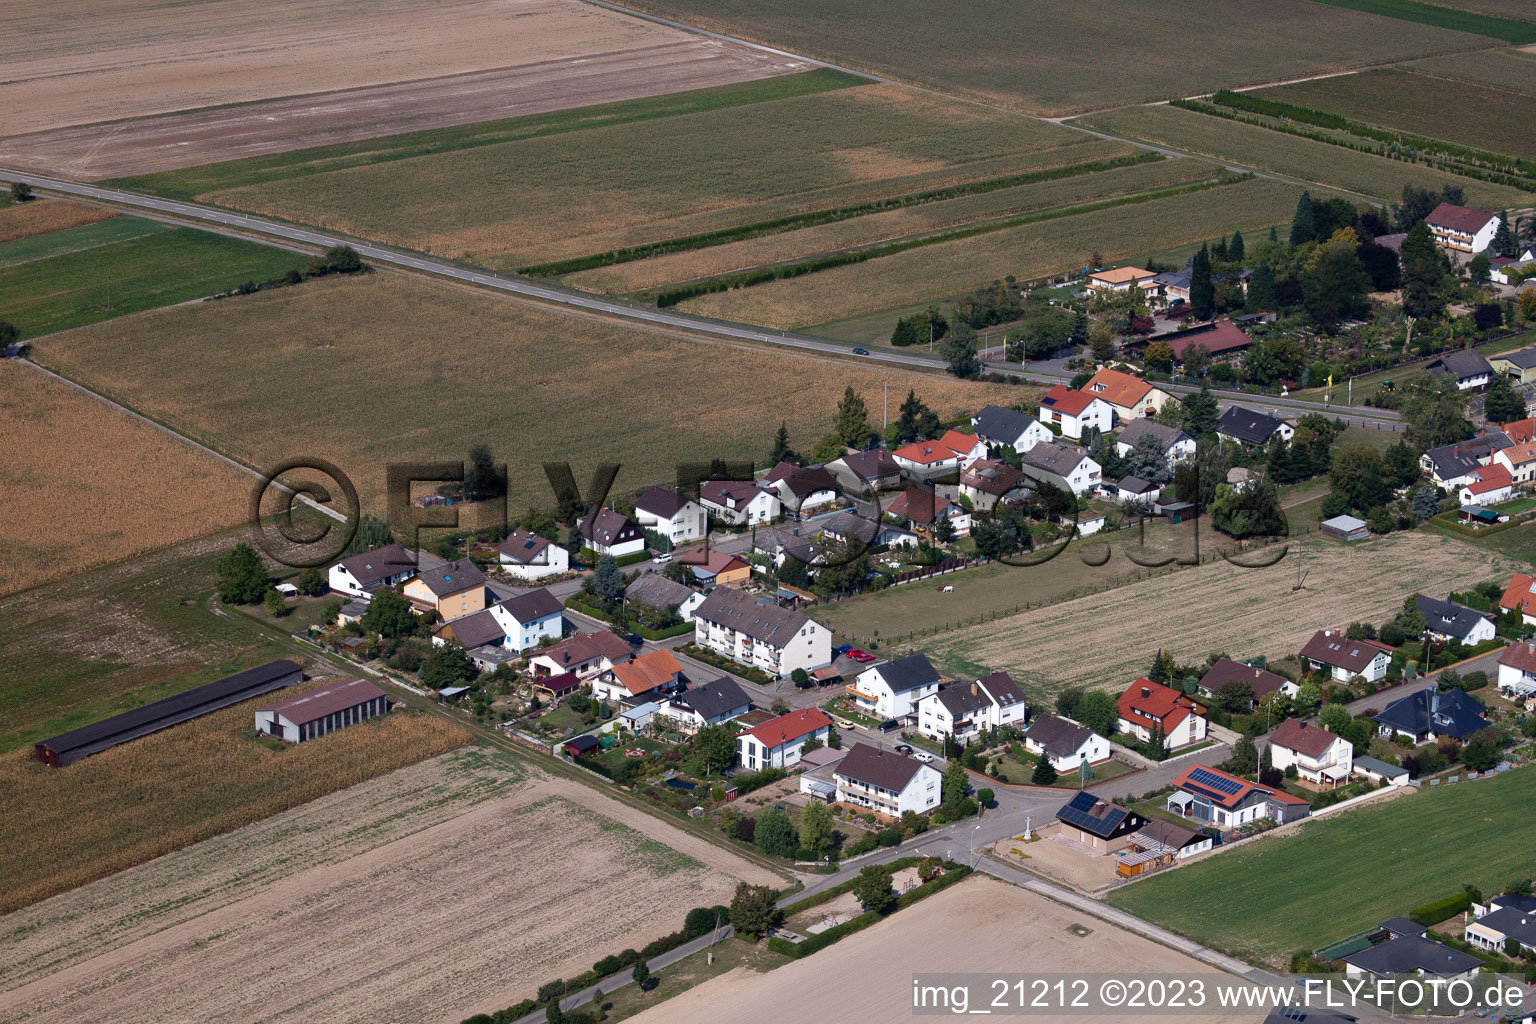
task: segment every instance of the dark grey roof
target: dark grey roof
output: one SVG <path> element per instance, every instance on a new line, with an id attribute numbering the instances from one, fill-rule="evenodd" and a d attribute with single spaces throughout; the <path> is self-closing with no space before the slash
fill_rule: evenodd
<path id="1" fill-rule="evenodd" d="M 1381 976 L 1404 974 L 1420 971 L 1433 975 L 1459 974 L 1479 967 L 1483 962 L 1478 958 L 1417 935 L 1399 937 L 1343 957 L 1344 961 L 1369 973 Z"/>
<path id="2" fill-rule="evenodd" d="M 1117 443 L 1125 443 L 1134 446 L 1141 437 L 1152 436 L 1160 442 L 1165 452 L 1176 444 L 1192 440 L 1188 434 L 1179 429 L 1163 425 L 1146 418 L 1137 418 L 1124 425 L 1116 436 Z"/>
<path id="3" fill-rule="evenodd" d="M 1488 360 L 1471 348 L 1445 353 L 1428 366 L 1428 372 L 1433 375 L 1441 373 L 1448 374 L 1460 381 L 1484 375 L 1489 375 L 1493 372 Z"/>
<path id="4" fill-rule="evenodd" d="M 1151 279 L 1151 283 L 1187 289 L 1192 285 L 1192 274 L 1176 271 L 1158 273 Z"/>
<path id="5" fill-rule="evenodd" d="M 1527 369 L 1536 368 L 1536 346 L 1494 356 L 1503 361 L 1506 361 L 1521 369 Z"/>
<path id="6" fill-rule="evenodd" d="M 1282 425 L 1282 421 L 1265 413 L 1235 405 L 1228 408 L 1218 420 L 1217 433 L 1234 438 L 1242 442 L 1252 444 L 1267 444 L 1270 438 Z"/>
<path id="7" fill-rule="evenodd" d="M 613 510 L 605 508 L 583 518 L 580 529 L 580 535 L 591 543 L 611 546 L 641 535 L 639 528 L 627 517 Z"/>
<path id="8" fill-rule="evenodd" d="M 1085 743 L 1089 742 L 1094 735 L 1092 730 L 1080 724 L 1053 714 L 1044 714 L 1037 718 L 1025 732 L 1026 737 L 1043 748 L 1049 757 L 1058 758 L 1069 757 L 1079 752 Z"/>
<path id="9" fill-rule="evenodd" d="M 676 490 L 653 486 L 643 493 L 635 503 L 636 509 L 645 511 L 660 518 L 670 520 L 688 504 L 688 499 Z"/>
<path id="10" fill-rule="evenodd" d="M 1288 681 L 1279 674 L 1260 669 L 1226 658 L 1219 658 L 1199 681 L 1199 687 L 1213 694 L 1225 684 L 1235 679 L 1242 679 L 1248 683 L 1255 699 L 1261 699 L 1284 685 Z"/>
<path id="11" fill-rule="evenodd" d="M 417 563 L 415 556 L 398 543 L 393 543 L 386 546 L 347 557 L 339 562 L 363 587 L 395 576 L 406 575 L 415 572 Z"/>
<path id="12" fill-rule="evenodd" d="M 1442 601 L 1423 595 L 1417 595 L 1415 608 L 1424 616 L 1428 630 L 1464 641 L 1478 625 L 1489 617 L 1469 607 L 1447 601 Z"/>
<path id="13" fill-rule="evenodd" d="M 772 483 L 783 483 L 791 493 L 802 498 L 820 490 L 837 490 L 836 480 L 829 471 L 822 467 L 804 468 L 785 462 L 780 462 L 764 476 L 764 481 Z"/>
<path id="14" fill-rule="evenodd" d="M 470 559 L 462 559 L 452 562 L 448 562 L 437 568 L 422 570 L 417 577 L 435 596 L 440 597 L 456 594 L 486 583 L 486 576 Z"/>
<path id="15" fill-rule="evenodd" d="M 624 596 L 628 601 L 642 603 L 660 610 L 674 609 L 690 598 L 695 593 L 692 589 L 657 572 L 647 572 L 640 575 L 625 588 Z"/>
<path id="16" fill-rule="evenodd" d="M 1397 777 L 1408 774 L 1407 770 L 1400 767 L 1372 757 L 1362 755 L 1353 758 L 1353 765 L 1356 769 L 1389 778 Z"/>
<path id="17" fill-rule="evenodd" d="M 1117 483 L 1117 489 L 1132 494 L 1143 494 L 1158 488 L 1156 484 L 1133 475 L 1128 475 L 1121 478 Z"/>
<path id="18" fill-rule="evenodd" d="M 504 644 L 506 640 L 506 630 L 487 609 L 454 619 L 438 628 L 437 633 L 441 635 L 448 631 L 452 632 L 459 644 L 467 650 L 487 644 Z"/>
<path id="19" fill-rule="evenodd" d="M 977 436 L 990 443 L 994 443 L 1011 445 L 1015 444 L 1036 421 L 1031 417 L 1020 411 L 995 405 L 986 405 L 979 411 L 973 422 Z"/>
<path id="20" fill-rule="evenodd" d="M 974 684 L 964 684 L 958 683 L 946 687 L 937 692 L 936 696 L 939 701 L 948 711 L 953 718 L 961 718 L 975 711 L 991 706 L 991 699 L 978 686 L 973 693 Z"/>
<path id="21" fill-rule="evenodd" d="M 879 525 L 851 512 L 844 511 L 838 513 L 821 525 L 823 530 L 843 538 L 855 538 L 866 544 L 872 544 L 880 532 Z"/>
<path id="22" fill-rule="evenodd" d="M 1020 457 L 1022 464 L 1040 469 L 1060 476 L 1064 476 L 1079 465 L 1087 455 L 1085 450 L 1078 447 L 1049 442 L 1042 442 Z"/>
<path id="23" fill-rule="evenodd" d="M 921 762 L 892 751 L 881 750 L 862 743 L 855 743 L 834 769 L 834 774 L 879 788 L 899 793 L 924 766 Z"/>
<path id="24" fill-rule="evenodd" d="M 563 612 L 563 604 L 545 588 L 540 588 L 500 602 L 501 606 L 518 622 L 524 624 Z"/>
<path id="25" fill-rule="evenodd" d="M 1474 438 L 1427 451 L 1425 455 L 1434 468 L 1436 475 L 1443 480 L 1454 479 L 1479 466 L 1481 459 L 1489 457 L 1492 452 L 1512 446 L 1512 442 L 1502 431 L 1490 430 Z"/>
<path id="26" fill-rule="evenodd" d="M 986 691 L 1001 705 L 1006 706 L 1021 702 L 1025 699 L 1022 689 L 1006 671 L 999 671 L 983 677 L 978 681 Z"/>
<path id="27" fill-rule="evenodd" d="M 1461 690 L 1453 690 L 1441 695 L 1429 688 L 1391 702 L 1373 721 L 1390 726 L 1398 730 L 1416 735 L 1428 732 L 1462 738 L 1488 725 L 1484 717 L 1485 706 L 1476 698 Z"/>
<path id="28" fill-rule="evenodd" d="M 835 461 L 840 462 L 858 479 L 865 482 L 872 481 L 899 473 L 900 467 L 888 451 L 877 448 L 846 455 Z"/>
<path id="29" fill-rule="evenodd" d="M 1396 935 L 1423 935 L 1427 930 L 1427 926 L 1403 917 L 1397 916 L 1380 923 L 1380 927 Z"/>
<path id="30" fill-rule="evenodd" d="M 771 603 L 760 604 L 753 597 L 727 587 L 716 587 L 695 612 L 695 618 L 721 625 L 743 633 L 772 646 L 783 647 L 810 621 L 807 617 Z"/>
<path id="31" fill-rule="evenodd" d="M 924 654 L 920 652 L 876 666 L 874 670 L 895 693 L 908 692 L 926 685 L 936 684 L 939 680 L 939 673 L 931 664 Z"/>
<path id="32" fill-rule="evenodd" d="M 1478 923 L 1514 938 L 1526 946 L 1536 948 L 1536 915 L 1527 910 L 1511 907 L 1495 910 L 1479 919 Z"/>
<path id="33" fill-rule="evenodd" d="M 1513 908 L 1528 913 L 1536 912 L 1536 896 L 1511 894 L 1507 893 L 1498 895 L 1489 900 L 1489 904 L 1500 909 L 1506 909 Z"/>
<path id="34" fill-rule="evenodd" d="M 697 687 L 691 687 L 677 697 L 674 701 L 691 708 L 706 719 L 722 716 L 735 710 L 750 707 L 751 699 L 742 688 L 730 679 L 723 677 Z"/>
<path id="35" fill-rule="evenodd" d="M 1140 816 L 1117 805 L 1103 800 L 1090 792 L 1081 790 L 1056 813 L 1058 820 L 1102 838 L 1109 838 L 1132 830 L 1142 822 Z"/>

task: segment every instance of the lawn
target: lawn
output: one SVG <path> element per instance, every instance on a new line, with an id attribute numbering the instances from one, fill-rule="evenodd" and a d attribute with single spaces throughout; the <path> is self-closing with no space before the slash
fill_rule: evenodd
<path id="1" fill-rule="evenodd" d="M 272 465 L 299 452 L 330 459 L 353 478 L 366 507 L 383 513 L 386 464 L 411 459 L 462 459 L 472 443 L 485 442 L 509 467 L 511 512 L 555 504 L 542 463 L 568 458 L 583 488 L 599 460 L 621 463 L 616 489 L 676 480 L 679 462 L 765 459 L 781 421 L 787 420 L 792 445 L 806 451 L 829 429 L 844 387 L 852 385 L 876 410 L 885 380 L 896 397 L 913 387 L 944 419 L 967 414 L 989 401 L 1010 404 L 1033 393 L 1020 388 L 832 362 L 753 347 L 698 343 L 659 331 L 558 312 L 495 296 L 382 273 L 356 278 L 311 280 L 300 286 L 167 310 L 46 339 L 35 346 L 35 358 L 254 465 Z"/>
<path id="2" fill-rule="evenodd" d="M 1261 6 L 1226 0 L 1121 0 L 1112 11 L 1072 4 L 1033 4 L 1023 9 L 1007 0 L 977 0 L 959 17 L 916 0 L 901 0 L 877 6 L 828 5 L 805 0 L 643 0 L 638 6 L 651 12 L 863 70 L 869 70 L 1032 113 L 1052 115 L 1195 94 L 1223 86 L 1263 83 L 1487 44 L 1479 37 L 1299 0 L 1274 0 Z"/>
<path id="3" fill-rule="evenodd" d="M 1530 115 L 1532 98 L 1506 89 L 1475 85 L 1394 68 L 1281 86 L 1256 92 L 1258 97 L 1338 114 L 1357 121 L 1515 156 L 1536 157 L 1536 131 Z"/>
<path id="4" fill-rule="evenodd" d="M 1405 185 L 1437 189 L 1447 184 L 1463 187 L 1470 205 L 1499 209 L 1528 204 L 1529 196 L 1517 190 L 1435 170 L 1430 167 L 1382 157 L 1189 110 L 1165 105 L 1104 112 L 1080 119 L 1092 127 L 1307 181 L 1384 201 L 1397 201 Z"/>
<path id="5" fill-rule="evenodd" d="M 1034 785 L 1033 773 L 1038 762 L 1036 755 L 1023 751 L 1020 760 L 1005 755 L 999 760 L 1004 782 L 1019 785 Z M 1089 783 L 1102 782 L 1121 777 L 1137 770 L 1119 761 L 1111 760 L 1097 765 L 1093 765 Z M 1080 788 L 1079 772 L 1075 771 L 1059 774 L 1056 782 L 1052 784 L 1054 788 L 1076 790 Z M 973 780 L 974 785 L 982 784 Z"/>
<path id="6" fill-rule="evenodd" d="M 68 254 L 171 230 L 169 226 L 161 223 L 127 216 L 116 216 L 109 219 L 38 233 L 0 243 L 0 268 L 41 259 Z"/>
<path id="7" fill-rule="evenodd" d="M 1085 266 L 1095 248 L 1111 261 L 1140 253 L 1229 234 L 1234 228 L 1259 229 L 1292 217 L 1300 188 L 1278 181 L 1248 180 L 1202 191 L 1035 222 L 974 237 L 958 238 L 804 276 L 699 297 L 679 304 L 682 310 L 780 328 L 796 328 L 961 293 L 1009 275 L 1029 279 Z"/>
<path id="8" fill-rule="evenodd" d="M 452 258 L 508 269 L 970 180 L 998 177 L 1026 167 L 1042 151 L 1087 144 L 1091 139 L 1065 128 L 895 85 L 873 84 L 781 97 L 773 80 L 764 80 L 761 102 L 689 112 L 326 171 L 264 184 L 203 193 L 210 201 Z"/>
<path id="9" fill-rule="evenodd" d="M 1119 889 L 1106 898 L 1112 905 L 1250 962 L 1281 966 L 1295 950 L 1313 950 L 1471 884 L 1490 894 L 1530 872 L 1529 850 L 1536 837 L 1536 822 L 1515 810 L 1536 797 L 1536 771 L 1526 768 L 1489 780 L 1434 787 L 1304 824 L 1298 833 L 1265 838 Z M 1456 850 L 1476 851 L 1475 856 L 1446 855 Z"/>
<path id="10" fill-rule="evenodd" d="M 16 325 L 24 339 L 194 299 L 235 288 L 245 281 L 262 281 L 282 276 L 287 270 L 303 270 L 308 256 L 185 227 L 0 268 L 0 293 L 6 318 Z"/>

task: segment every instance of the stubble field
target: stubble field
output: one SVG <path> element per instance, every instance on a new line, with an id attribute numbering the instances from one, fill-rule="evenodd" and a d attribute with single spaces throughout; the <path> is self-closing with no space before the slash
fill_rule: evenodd
<path id="1" fill-rule="evenodd" d="M 1489 46 L 1488 38 L 1297 0 L 1273 0 L 1260 6 L 1225 0 L 1120 0 L 1107 9 L 1064 4 L 985 0 L 967 5 L 962 16 L 935 17 L 931 6 L 918 0 L 902 0 L 877 6 L 828 5 L 807 0 L 644 0 L 635 5 L 650 12 L 867 71 L 873 71 L 1041 115 L 1054 115 L 1193 94 L 1236 85 L 1279 81 L 1404 58 Z"/>
<path id="2" fill-rule="evenodd" d="M 1164 648 L 1182 663 L 1194 663 L 1217 651 L 1235 658 L 1293 655 L 1317 629 L 1342 627 L 1355 620 L 1378 624 L 1399 610 L 1405 596 L 1416 592 L 1437 596 L 1519 569 L 1516 561 L 1424 530 L 1378 538 L 1350 547 L 1324 539 L 1301 542 L 1273 567 L 1245 569 L 1219 562 L 961 630 L 925 641 L 923 647 L 936 662 L 960 674 L 1005 669 L 1040 692 L 1053 693 L 1072 685 L 1115 689 L 1145 671 L 1153 651 Z M 1295 591 L 1297 550 L 1304 554 L 1305 590 Z M 1112 632 L 1111 642 L 1103 641 L 1104 629 Z"/>
<path id="3" fill-rule="evenodd" d="M 250 480 L 233 467 L 193 449 L 156 428 L 110 408 L 87 394 L 13 361 L 0 361 L 0 436 L 5 437 L 5 455 L 0 457 L 0 595 L 233 525 L 246 516 Z"/>
<path id="4" fill-rule="evenodd" d="M 0 208 L 0 243 L 107 220 L 117 215 L 114 210 L 67 201 L 35 200 L 27 203 L 14 203 Z"/>
<path id="5" fill-rule="evenodd" d="M 1466 81 L 1522 93 L 1528 96 L 1536 96 L 1536 54 L 1527 49 L 1501 49 L 1468 54 L 1431 58 L 1413 62 L 1409 67 L 1425 73 L 1460 81 Z"/>
<path id="6" fill-rule="evenodd" d="M 1282 182 L 1256 179 L 1197 192 L 1037 222 L 982 235 L 946 241 L 808 275 L 699 297 L 679 304 L 680 310 L 779 328 L 796 328 L 965 292 L 1011 274 L 1025 280 L 1086 265 L 1094 249 L 1112 261 L 1224 236 L 1237 227 L 1247 231 L 1285 221 L 1291 217 L 1300 188 Z"/>
<path id="7" fill-rule="evenodd" d="M 35 358 L 257 466 L 304 454 L 331 459 L 354 479 L 366 508 L 382 514 L 386 463 L 414 459 L 462 459 L 471 444 L 483 441 L 509 466 L 511 512 L 554 505 L 542 463 L 568 459 L 582 484 L 602 460 L 621 463 L 617 489 L 675 480 L 678 462 L 765 458 L 781 420 L 788 420 L 792 444 L 807 451 L 827 430 L 846 384 L 863 393 L 878 424 L 882 386 L 888 379 L 893 408 L 912 387 L 943 417 L 954 417 L 994 400 L 1007 404 L 1029 397 L 1025 389 L 690 340 L 393 275 L 376 274 L 356 280 L 321 279 L 299 287 L 175 309 L 51 337 L 37 344 Z"/>
<path id="8" fill-rule="evenodd" d="M 108 1015 L 120 1021 L 458 1021 L 472 1013 L 517 1002 L 546 980 L 584 970 L 602 953 L 635 947 L 676 928 L 685 909 L 727 900 L 738 879 L 778 886 L 777 876 L 582 784 L 554 780 L 477 747 L 396 772 L 1 919 L 0 962 L 8 966 L 0 1014 L 37 1021 L 71 1021 Z"/>
<path id="9" fill-rule="evenodd" d="M 1442 172 L 1429 167 L 1381 157 L 1180 108 L 1163 105 L 1109 111 L 1082 118 L 1085 125 L 1303 180 L 1388 202 L 1398 200 L 1405 185 L 1437 189 L 1447 184 L 1464 188 L 1469 204 L 1497 209 L 1527 203 L 1530 197 L 1515 189 Z"/>
<path id="10" fill-rule="evenodd" d="M 830 91 L 776 98 L 785 80 L 753 84 L 763 102 L 581 130 L 331 171 L 207 194 L 208 201 L 499 268 L 511 268 L 947 183 L 1009 173 L 1009 160 L 1090 141 L 1078 132 L 894 85 L 868 84 L 826 70 L 795 77 L 821 83 Z"/>

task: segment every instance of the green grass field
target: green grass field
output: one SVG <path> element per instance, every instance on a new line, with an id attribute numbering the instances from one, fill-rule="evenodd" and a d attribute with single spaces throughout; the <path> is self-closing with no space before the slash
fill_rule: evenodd
<path id="1" fill-rule="evenodd" d="M 158 222 L 119 215 L 107 220 L 0 243 L 0 268 L 42 259 L 63 255 L 172 230 L 169 226 Z"/>
<path id="2" fill-rule="evenodd" d="M 178 228 L 0 268 L 0 313 L 17 326 L 23 339 L 195 299 L 236 287 L 245 281 L 264 281 L 305 266 L 307 256 L 189 228 Z M 38 243 L 49 236 L 36 236 L 20 241 Z M 88 227 L 105 227 L 115 220 Z"/>
<path id="3" fill-rule="evenodd" d="M 1493 13 L 1482 13 L 1472 8 L 1483 6 L 1462 0 L 1448 4 L 1421 3 L 1416 0 L 1314 0 L 1328 5 L 1461 32 L 1474 33 L 1518 45 L 1536 42 L 1536 24 L 1504 17 Z M 1506 9 L 1502 4 L 1497 10 Z"/>
<path id="4" fill-rule="evenodd" d="M 1356 151 L 1210 115 L 1164 105 L 1109 111 L 1080 119 L 1091 127 L 1208 156 L 1383 201 L 1396 201 L 1405 185 L 1437 189 L 1447 184 L 1463 187 L 1470 205 L 1496 209 L 1526 205 L 1531 197 L 1519 190 L 1447 173 L 1423 166 Z"/>
<path id="5" fill-rule="evenodd" d="M 1444 784 L 1306 824 L 1297 833 L 1260 839 L 1193 864 L 1137 882 L 1113 892 L 1107 899 L 1112 905 L 1250 962 L 1280 965 L 1295 951 L 1315 949 L 1472 884 L 1486 893 L 1500 892 L 1510 881 L 1531 874 L 1529 851 L 1536 838 L 1536 822 L 1519 810 L 1536 797 L 1536 769 L 1524 768 L 1493 780 Z"/>
<path id="6" fill-rule="evenodd" d="M 1536 97 L 1536 53 L 1520 50 L 1506 49 L 1483 51 L 1473 54 L 1458 54 L 1416 61 L 1408 66 L 1429 74 L 1460 81 L 1472 82 Z"/>
<path id="7" fill-rule="evenodd" d="M 658 14 L 853 67 L 1039 114 L 1054 115 L 1196 94 L 1224 86 L 1265 83 L 1394 60 L 1486 45 L 1486 38 L 1301 0 L 1274 0 L 1258 5 L 1232 0 L 1120 0 L 1110 9 L 1071 4 L 1018 4 L 1003 0 L 978 0 L 941 17 L 923 0 L 901 0 L 879 5 L 830 5 L 809 0 L 643 0 L 636 6 Z"/>
<path id="8" fill-rule="evenodd" d="M 1536 120 L 1531 116 L 1533 98 L 1503 89 L 1457 82 L 1394 68 L 1292 84 L 1258 91 L 1258 97 L 1339 114 L 1353 120 L 1515 156 L 1536 157 Z"/>

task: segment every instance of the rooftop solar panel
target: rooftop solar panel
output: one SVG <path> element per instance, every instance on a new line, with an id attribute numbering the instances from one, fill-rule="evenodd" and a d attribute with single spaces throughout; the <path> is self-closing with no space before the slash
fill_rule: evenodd
<path id="1" fill-rule="evenodd" d="M 1229 796 L 1234 795 L 1242 789 L 1245 784 L 1240 781 L 1222 776 L 1203 768 L 1197 768 L 1191 770 L 1188 781 L 1207 787 L 1216 792 Z"/>

